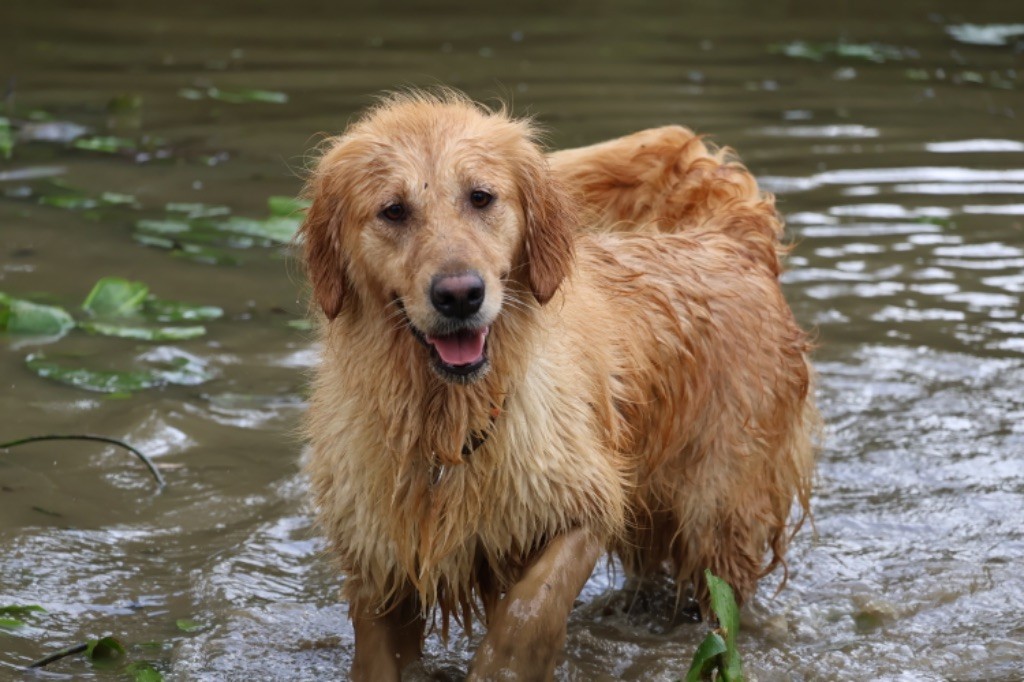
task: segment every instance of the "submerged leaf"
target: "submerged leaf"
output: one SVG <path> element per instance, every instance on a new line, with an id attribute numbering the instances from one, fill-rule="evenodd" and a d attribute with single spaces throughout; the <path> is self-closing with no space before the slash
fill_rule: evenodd
<path id="1" fill-rule="evenodd" d="M 135 282 L 116 277 L 104 277 L 97 282 L 83 303 L 82 308 L 88 312 L 98 316 L 122 316 L 134 314 L 140 310 L 148 294 L 148 286 L 140 282 Z"/>
<path id="2" fill-rule="evenodd" d="M 199 630 L 203 627 L 203 624 L 190 619 L 179 619 L 175 621 L 178 629 L 184 632 L 190 633 Z"/>
<path id="3" fill-rule="evenodd" d="M 127 674 L 131 675 L 134 682 L 162 682 L 164 678 L 161 673 L 148 662 L 137 662 L 128 666 L 125 670 Z"/>

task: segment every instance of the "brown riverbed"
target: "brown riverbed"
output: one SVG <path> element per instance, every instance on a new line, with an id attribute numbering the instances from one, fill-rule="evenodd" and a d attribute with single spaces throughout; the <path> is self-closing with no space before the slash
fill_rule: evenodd
<path id="1" fill-rule="evenodd" d="M 305 161 L 323 133 L 336 132 L 381 89 L 449 83 L 479 98 L 503 97 L 547 124 L 556 147 L 584 144 L 649 126 L 680 122 L 738 149 L 766 188 L 776 192 L 796 244 L 784 284 L 801 323 L 817 329 L 820 401 L 829 427 L 814 502 L 816 522 L 795 540 L 788 587 L 774 597 L 778 576 L 767 579 L 744 615 L 740 644 L 750 677 L 759 680 L 1021 680 L 1024 676 L 1024 383 L 1024 17 L 1013 2 L 663 2 L 506 5 L 497 9 L 425 2 L 351 7 L 311 0 L 161 4 L 7 0 L 0 10 L 0 89 L 15 138 L 10 160 L 0 160 L 0 292 L 76 310 L 98 278 L 116 276 L 145 282 L 155 295 L 224 309 L 199 338 L 179 342 L 117 339 L 75 331 L 52 343 L 0 335 L 0 441 L 31 434 L 89 432 L 125 439 L 154 457 L 170 484 L 159 496 L 142 465 L 121 451 L 98 444 L 46 443 L 0 451 L 0 606 L 35 603 L 46 609 L 0 632 L 0 679 L 31 679 L 19 667 L 66 645 L 111 633 L 173 680 L 337 679 L 351 658 L 352 634 L 306 505 L 296 430 L 314 347 L 298 321 L 305 312 L 299 268 L 275 239 L 234 234 L 157 234 L 138 223 L 184 219 L 167 204 L 198 203 L 238 217 L 266 218 L 268 196 L 297 194 Z M 597 570 L 573 615 L 560 680 L 674 680 L 683 675 L 706 627 L 672 615 L 672 592 L 654 587 L 636 598 L 613 567 Z M 129 371 L 180 358 L 208 379 L 112 396 L 63 385 L 30 372 L 24 359 L 39 351 L 71 367 Z M 466 670 L 470 647 L 462 638 L 445 647 L 431 638 L 423 674 L 455 679 Z M 76 136 L 72 124 L 129 141 L 106 153 L 39 138 Z M 118 679 L 77 656 L 49 666 L 45 679 Z"/>

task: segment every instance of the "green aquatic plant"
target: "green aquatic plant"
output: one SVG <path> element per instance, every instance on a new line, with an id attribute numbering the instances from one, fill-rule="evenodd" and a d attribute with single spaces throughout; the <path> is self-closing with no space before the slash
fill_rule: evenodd
<path id="1" fill-rule="evenodd" d="M 77 325 L 74 318 L 66 311 L 60 307 L 40 304 L 12 297 L 0 291 L 0 331 L 15 335 L 46 337 L 60 337 Z"/>
<path id="2" fill-rule="evenodd" d="M 96 668 L 124 674 L 136 682 L 162 682 L 163 676 L 149 661 L 128 662 L 130 656 L 127 648 L 118 638 L 109 635 L 61 649 L 33 662 L 26 666 L 27 670 L 39 669 L 70 656 L 81 654 Z"/>
<path id="3" fill-rule="evenodd" d="M 38 605 L 9 605 L 5 606 L 0 606 L 0 629 L 5 629 L 9 630 L 19 628 L 25 625 L 24 619 L 37 613 L 46 613 L 45 609 Z"/>
<path id="4" fill-rule="evenodd" d="M 744 678 L 741 659 L 735 643 L 739 629 L 739 609 L 732 589 L 727 582 L 713 575 L 710 570 L 705 570 L 705 578 L 710 595 L 711 609 L 717 620 L 719 626 L 709 633 L 698 647 L 690 668 L 685 678 L 686 682 L 699 682 L 703 680 L 720 680 L 724 682 L 741 682 Z"/>
<path id="5" fill-rule="evenodd" d="M 902 61 L 905 57 L 904 49 L 894 46 L 876 43 L 855 43 L 843 42 L 813 43 L 799 40 L 773 44 L 768 47 L 769 52 L 795 58 L 806 59 L 814 61 L 823 61 L 827 58 L 832 57 L 843 59 L 851 59 L 881 63 L 892 61 Z"/>

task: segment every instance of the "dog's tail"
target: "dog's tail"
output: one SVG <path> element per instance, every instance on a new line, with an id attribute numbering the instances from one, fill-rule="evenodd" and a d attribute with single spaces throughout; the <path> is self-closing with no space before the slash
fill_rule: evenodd
<path id="1" fill-rule="evenodd" d="M 723 233 L 733 238 L 753 257 L 777 273 L 781 272 L 781 259 L 789 249 L 782 242 L 784 228 L 771 194 L 761 192 L 754 177 L 729 148 L 715 148 L 688 129 L 679 125 L 647 130 L 592 146 L 555 152 L 549 155 L 551 169 L 564 185 L 575 190 L 586 215 L 583 223 L 592 229 L 636 232 Z"/>

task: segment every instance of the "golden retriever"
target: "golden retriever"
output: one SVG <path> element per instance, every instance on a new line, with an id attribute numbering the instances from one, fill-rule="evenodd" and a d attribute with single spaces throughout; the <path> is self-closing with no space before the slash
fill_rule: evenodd
<path id="1" fill-rule="evenodd" d="M 679 126 L 650 130 L 604 144 L 544 156 L 534 126 L 445 91 L 390 95 L 329 143 L 308 180 L 312 203 L 300 232 L 315 302 L 323 312 L 322 349 L 305 426 L 312 449 L 308 467 L 318 519 L 345 577 L 343 589 L 355 630 L 354 680 L 395 680 L 407 664 L 419 658 L 426 624 L 439 612 L 445 635 L 451 615 L 468 625 L 476 612 L 488 628 L 471 662 L 470 679 L 551 679 L 575 599 L 605 550 L 617 553 L 632 576 L 667 570 L 706 606 L 705 567 L 729 581 L 741 600 L 752 595 L 759 578 L 784 560 L 794 498 L 801 520 L 808 508 L 816 414 L 810 393 L 809 343 L 779 291 L 781 222 L 744 167 Z"/>

